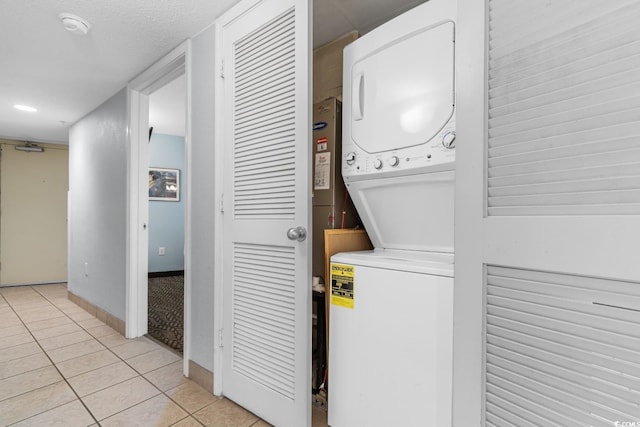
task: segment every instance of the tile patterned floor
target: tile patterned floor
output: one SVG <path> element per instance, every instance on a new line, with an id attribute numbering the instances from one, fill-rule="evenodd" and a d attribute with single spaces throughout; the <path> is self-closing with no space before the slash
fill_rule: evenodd
<path id="1" fill-rule="evenodd" d="M 227 399 L 216 397 L 182 375 L 182 359 L 178 354 L 146 338 L 128 340 L 69 300 L 65 285 L 42 285 L 5 288 L 0 288 L 0 425 L 31 426 L 175 426 L 186 427 L 195 426 L 260 427 L 270 425 Z M 326 413 L 314 411 L 314 426 L 326 425 Z"/>

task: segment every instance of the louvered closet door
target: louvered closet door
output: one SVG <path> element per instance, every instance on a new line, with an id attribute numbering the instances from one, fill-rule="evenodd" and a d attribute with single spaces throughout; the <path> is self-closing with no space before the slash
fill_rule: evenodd
<path id="1" fill-rule="evenodd" d="M 483 94 L 461 106 L 458 127 L 479 122 L 473 139 L 466 139 L 464 130 L 457 144 L 457 191 L 468 191 L 475 204 L 465 204 L 464 194 L 458 194 L 456 225 L 456 282 L 458 302 L 464 301 L 466 291 L 478 296 L 472 311 L 483 317 L 483 340 L 474 349 L 482 362 L 480 415 L 487 426 L 610 426 L 625 422 L 640 423 L 640 29 L 640 1 L 551 0 L 542 2 L 519 0 L 487 0 L 485 60 L 478 69 L 487 73 L 474 87 L 486 87 Z M 471 109 L 486 103 L 485 119 L 476 122 Z M 466 39 L 462 37 L 458 46 L 464 55 Z M 460 94 L 468 83 L 463 79 L 458 87 Z M 461 376 L 456 381 L 461 402 Z M 472 307 L 464 302 L 457 309 Z M 456 321 L 466 321 L 461 313 Z M 465 366 L 459 355 L 457 364 Z"/>
<path id="2" fill-rule="evenodd" d="M 517 425 L 608 426 L 618 421 L 640 421 L 640 286 L 638 272 L 640 253 L 636 222 L 640 211 L 640 2 L 632 1 L 535 2 L 494 0 L 490 1 L 489 27 L 487 193 L 487 220 L 493 222 L 491 250 L 486 260 L 486 301 L 485 408 L 487 425 Z M 509 259 L 502 255 L 502 247 L 514 247 L 513 237 L 525 236 Z M 618 256 L 631 262 L 626 268 L 616 269 Z M 611 222 L 628 223 L 628 228 L 610 227 Z M 554 253 L 554 262 L 548 262 L 545 252 Z M 562 239 L 560 248 L 551 247 Z M 507 237 L 507 229 L 516 233 Z"/>
<path id="3" fill-rule="evenodd" d="M 289 240 L 287 230 L 297 227 L 310 228 L 310 158 L 308 150 L 310 135 L 309 51 L 309 13 L 306 0 L 266 0 L 261 2 L 242 2 L 224 17 L 218 28 L 223 52 L 220 87 L 224 92 L 224 110 L 216 123 L 224 128 L 224 242 L 223 265 L 224 308 L 222 393 L 275 426 L 310 426 L 310 321 L 311 317 L 310 258 L 310 237 L 303 241 Z"/>

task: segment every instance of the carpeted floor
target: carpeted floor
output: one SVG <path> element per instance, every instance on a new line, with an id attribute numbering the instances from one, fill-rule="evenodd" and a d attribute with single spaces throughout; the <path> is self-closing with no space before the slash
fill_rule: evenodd
<path id="1" fill-rule="evenodd" d="M 178 276 L 154 277 L 149 277 L 148 282 L 148 335 L 182 353 L 183 351 L 183 341 L 184 315 L 183 311 L 184 297 L 184 275 L 176 275 Z"/>

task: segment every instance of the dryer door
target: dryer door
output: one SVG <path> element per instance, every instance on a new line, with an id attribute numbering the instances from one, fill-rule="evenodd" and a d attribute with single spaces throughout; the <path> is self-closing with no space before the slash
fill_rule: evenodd
<path id="1" fill-rule="evenodd" d="M 350 90 L 351 112 L 351 139 L 365 152 L 376 153 L 409 147 L 427 143 L 445 126 L 453 114 L 454 106 L 454 22 L 447 21 L 404 38 L 397 39 L 361 59 L 356 59 L 351 69 L 350 79 L 345 90 Z"/>

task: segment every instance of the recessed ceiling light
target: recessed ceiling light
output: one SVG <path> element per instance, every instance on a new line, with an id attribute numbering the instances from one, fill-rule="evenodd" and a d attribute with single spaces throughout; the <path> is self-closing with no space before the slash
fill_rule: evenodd
<path id="1" fill-rule="evenodd" d="M 27 112 L 37 112 L 37 109 L 33 107 L 26 105 L 15 104 L 14 107 L 16 109 Z"/>
<path id="2" fill-rule="evenodd" d="M 89 23 L 84 19 L 78 16 L 72 14 L 66 13 L 62 13 L 58 15 L 63 24 L 65 29 L 70 32 L 77 35 L 86 35 L 89 31 L 91 27 Z"/>

